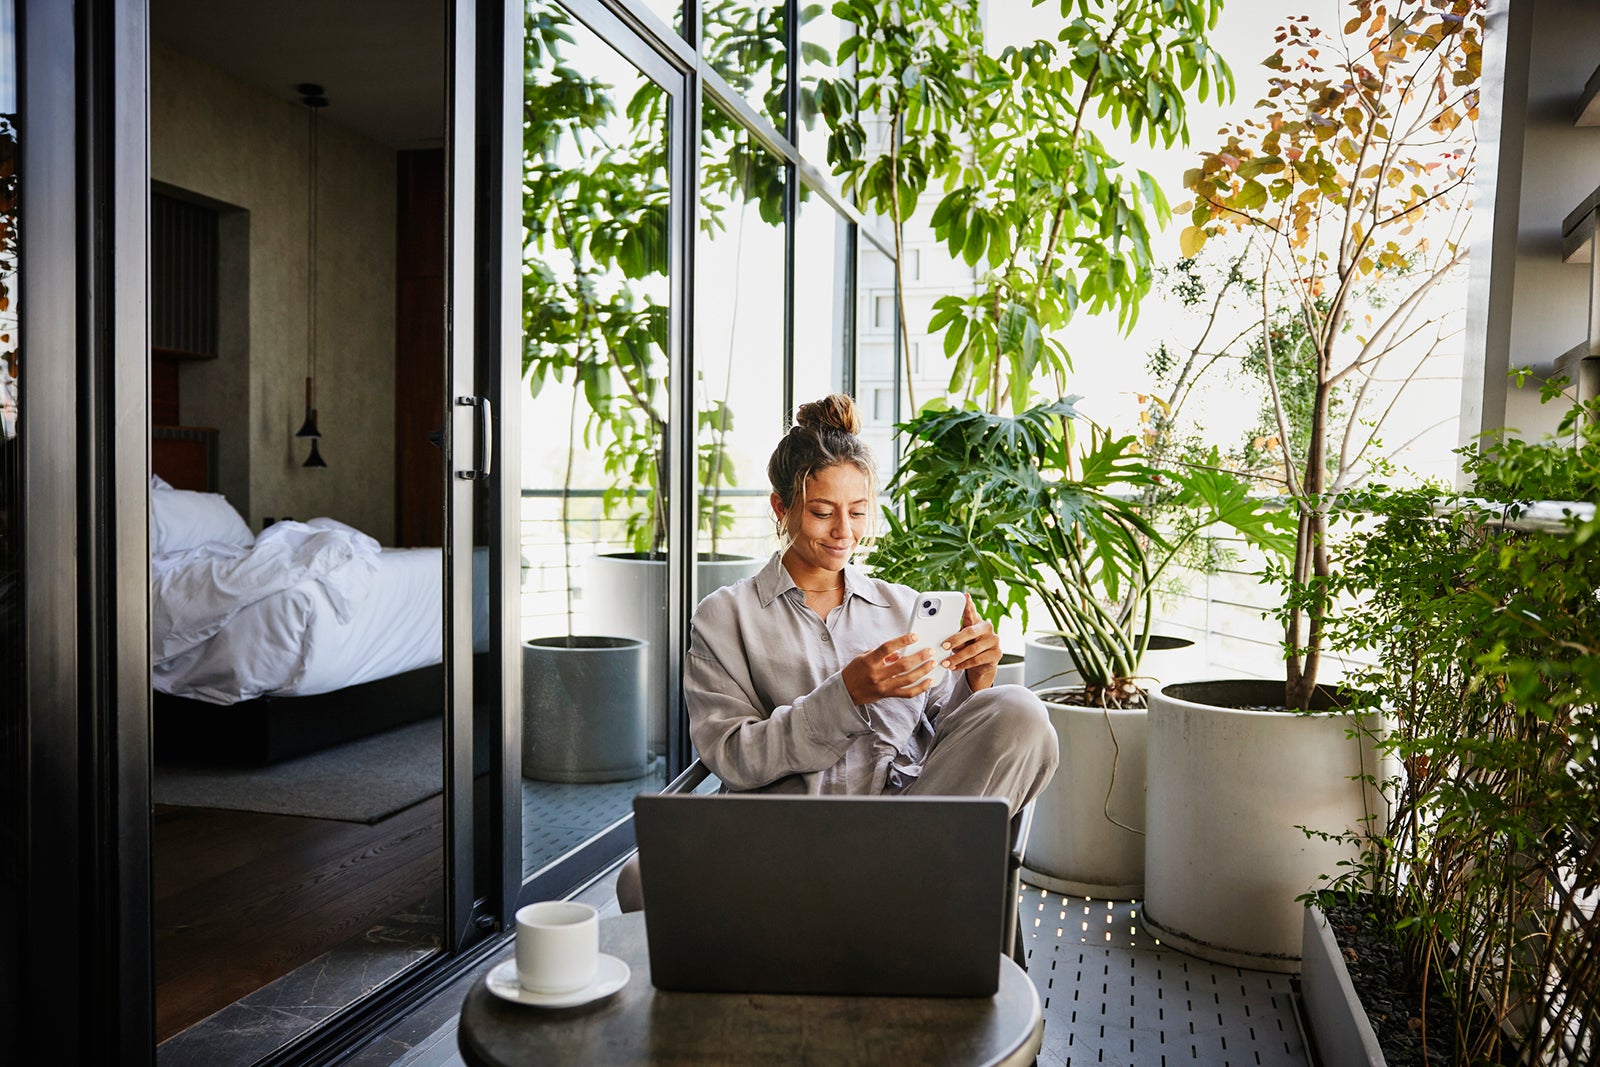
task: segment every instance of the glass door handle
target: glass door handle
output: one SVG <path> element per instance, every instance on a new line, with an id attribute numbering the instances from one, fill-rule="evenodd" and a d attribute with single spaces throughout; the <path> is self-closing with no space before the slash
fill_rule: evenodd
<path id="1" fill-rule="evenodd" d="M 456 399 L 459 406 L 475 407 L 477 414 L 474 439 L 474 454 L 476 461 L 471 469 L 457 471 L 457 477 L 466 480 L 485 479 L 490 476 L 492 468 L 493 440 L 492 435 L 492 406 L 488 397 L 470 396 L 461 396 Z"/>

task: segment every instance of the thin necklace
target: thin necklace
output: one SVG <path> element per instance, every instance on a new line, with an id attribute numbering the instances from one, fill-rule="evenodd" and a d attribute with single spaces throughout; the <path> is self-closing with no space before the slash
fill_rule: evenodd
<path id="1" fill-rule="evenodd" d="M 841 581 L 837 586 L 833 586 L 818 588 L 799 586 L 796 582 L 796 587 L 808 592 L 835 592 L 844 590 L 845 584 L 841 574 Z"/>

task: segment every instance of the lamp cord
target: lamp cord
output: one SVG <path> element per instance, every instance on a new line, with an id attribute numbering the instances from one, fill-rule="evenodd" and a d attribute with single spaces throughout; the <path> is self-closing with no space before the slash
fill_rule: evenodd
<path id="1" fill-rule="evenodd" d="M 307 353 L 308 377 L 314 380 L 316 372 L 317 295 L 316 290 L 317 264 L 317 194 L 318 164 L 317 107 L 308 105 L 308 184 L 307 188 L 308 252 L 307 276 L 308 280 L 307 307 Z"/>

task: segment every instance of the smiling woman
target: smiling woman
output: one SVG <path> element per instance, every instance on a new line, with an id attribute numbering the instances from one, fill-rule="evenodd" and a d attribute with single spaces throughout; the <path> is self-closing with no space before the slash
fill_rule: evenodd
<path id="1" fill-rule="evenodd" d="M 684 683 L 692 737 L 703 761 L 730 790 L 804 793 L 988 795 L 1003 797 L 1015 813 L 1044 787 L 1057 763 L 1057 743 L 1039 699 L 1023 687 L 992 685 L 1000 653 L 997 635 L 967 604 L 962 628 L 939 649 L 903 654 L 915 638 L 906 632 L 917 591 L 869 577 L 850 562 L 874 514 L 874 465 L 850 398 L 838 394 L 800 407 L 794 425 L 776 447 L 768 467 L 781 548 L 758 575 L 707 595 L 695 613 Z"/>

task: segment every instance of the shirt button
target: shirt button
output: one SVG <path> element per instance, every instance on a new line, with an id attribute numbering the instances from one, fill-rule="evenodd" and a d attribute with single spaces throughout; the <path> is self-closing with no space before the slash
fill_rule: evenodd
<path id="1" fill-rule="evenodd" d="M 830 635 L 826 634 L 823 634 L 821 639 L 824 643 L 831 641 Z"/>

